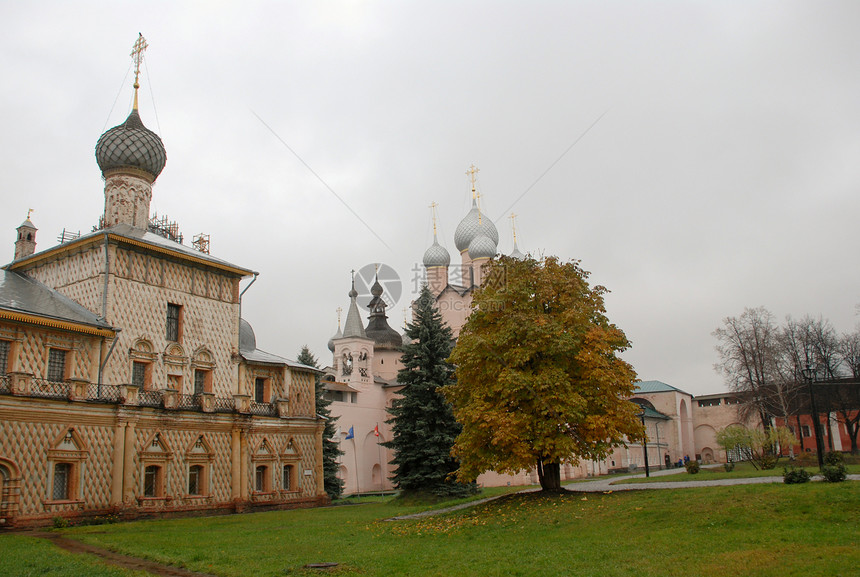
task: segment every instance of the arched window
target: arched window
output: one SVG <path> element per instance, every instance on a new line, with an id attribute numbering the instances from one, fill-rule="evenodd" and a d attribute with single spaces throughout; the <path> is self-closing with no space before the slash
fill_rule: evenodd
<path id="1" fill-rule="evenodd" d="M 69 500 L 71 497 L 72 465 L 69 463 L 54 463 L 53 477 L 52 500 L 58 501 Z"/>
<path id="2" fill-rule="evenodd" d="M 188 494 L 193 495 L 200 495 L 204 494 L 203 490 L 204 484 L 204 467 L 201 465 L 192 465 L 189 467 L 188 484 Z"/>
<path id="3" fill-rule="evenodd" d="M 143 479 L 144 483 L 143 490 L 143 496 L 152 498 L 161 497 L 163 494 L 162 467 L 158 465 L 147 465 L 144 469 L 144 475 Z"/>
<path id="4" fill-rule="evenodd" d="M 255 491 L 260 492 L 269 492 L 271 485 L 270 480 L 269 467 L 265 465 L 258 465 L 255 469 Z"/>

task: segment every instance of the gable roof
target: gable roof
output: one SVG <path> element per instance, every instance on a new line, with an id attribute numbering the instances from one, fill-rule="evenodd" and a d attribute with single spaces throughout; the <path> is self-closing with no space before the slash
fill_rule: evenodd
<path id="1" fill-rule="evenodd" d="M 648 393 L 671 392 L 675 392 L 687 395 L 690 395 L 684 391 L 660 381 L 654 380 L 642 381 L 636 383 L 635 393 Z"/>
<path id="2" fill-rule="evenodd" d="M 79 304 L 66 296 L 25 275 L 12 271 L 0 269 L 0 318 L 107 337 L 113 337 L 116 331 L 113 327 Z"/>
<path id="3" fill-rule="evenodd" d="M 48 249 L 20 259 L 6 266 L 13 269 L 19 268 L 26 263 L 38 262 L 43 259 L 99 241 L 106 235 L 111 241 L 128 244 L 161 253 L 168 256 L 182 260 L 210 266 L 240 276 L 247 276 L 258 274 L 251 270 L 230 263 L 143 229 L 124 224 L 120 224 L 90 233 Z"/>

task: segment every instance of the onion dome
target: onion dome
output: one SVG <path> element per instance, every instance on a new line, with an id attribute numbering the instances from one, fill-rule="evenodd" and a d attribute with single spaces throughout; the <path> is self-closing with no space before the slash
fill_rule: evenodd
<path id="1" fill-rule="evenodd" d="M 519 260 L 523 260 L 526 256 L 520 251 L 515 242 L 513 250 L 510 254 L 509 256 L 512 258 Z"/>
<path id="2" fill-rule="evenodd" d="M 401 335 L 402 346 L 403 345 L 404 346 L 412 344 L 412 340 L 405 331 Z"/>
<path id="3" fill-rule="evenodd" d="M 378 277 L 371 289 L 373 297 L 368 306 L 371 312 L 366 332 L 366 336 L 374 341 L 374 350 L 394 350 L 399 349 L 402 344 L 402 336 L 395 330 L 388 325 L 385 309 L 387 305 L 382 297 L 383 291 L 382 286 L 378 283 Z"/>
<path id="4" fill-rule="evenodd" d="M 495 256 L 497 251 L 496 243 L 487 235 L 482 234 L 475 237 L 468 246 L 468 252 L 471 259 L 487 258 L 491 258 Z"/>
<path id="5" fill-rule="evenodd" d="M 256 350 L 256 340 L 254 331 L 250 324 L 244 319 L 240 319 L 239 336 L 239 348 L 240 352 L 252 352 Z"/>
<path id="6" fill-rule="evenodd" d="M 137 169 L 149 175 L 153 182 L 159 175 L 166 164 L 166 150 L 159 136 L 144 126 L 135 107 L 124 123 L 110 129 L 101 136 L 96 144 L 95 153 L 98 165 L 103 174 L 116 169 Z"/>
<path id="7" fill-rule="evenodd" d="M 496 245 L 499 240 L 499 235 L 497 230 L 491 219 L 482 216 L 477 206 L 477 202 L 473 198 L 472 208 L 458 225 L 455 231 L 454 239 L 457 250 L 461 252 L 467 249 L 471 243 L 479 234 L 483 234 L 491 239 Z"/>
<path id="8" fill-rule="evenodd" d="M 424 252 L 423 261 L 424 266 L 428 268 L 433 267 L 444 266 L 446 267 L 450 265 L 450 255 L 447 249 L 440 245 L 434 235 L 434 243 Z"/>
<path id="9" fill-rule="evenodd" d="M 332 336 L 329 340 L 327 344 L 328 349 L 333 353 L 335 349 L 334 340 L 342 338 L 343 334 L 339 326 L 336 334 Z"/>

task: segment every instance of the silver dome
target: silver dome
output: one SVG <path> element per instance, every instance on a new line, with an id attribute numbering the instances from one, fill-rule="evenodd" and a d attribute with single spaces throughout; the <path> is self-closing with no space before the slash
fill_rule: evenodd
<path id="1" fill-rule="evenodd" d="M 342 338 L 343 336 L 341 329 L 339 327 L 336 334 L 332 337 L 329 340 L 327 344 L 328 349 L 333 353 L 335 351 L 335 347 L 334 340 Z"/>
<path id="2" fill-rule="evenodd" d="M 446 248 L 445 248 L 439 244 L 436 238 L 434 238 L 434 242 L 425 252 L 423 258 L 423 265 L 428 268 L 432 267 L 445 266 L 450 266 L 450 255 Z"/>
<path id="3" fill-rule="evenodd" d="M 488 236 L 484 234 L 480 234 L 474 238 L 469 245 L 468 252 L 471 259 L 486 258 L 490 258 L 494 257 L 497 251 L 496 243 Z"/>
<path id="4" fill-rule="evenodd" d="M 239 342 L 239 348 L 240 352 L 252 352 L 256 350 L 256 340 L 254 331 L 250 324 L 244 319 L 240 319 Z"/>
<path id="5" fill-rule="evenodd" d="M 499 241 L 499 234 L 492 220 L 481 214 L 474 199 L 473 204 L 471 209 L 458 225 L 455 231 L 454 239 L 457 250 L 461 252 L 469 247 L 471 243 L 480 233 L 492 239 L 496 245 Z"/>
<path id="6" fill-rule="evenodd" d="M 521 260 L 525 259 L 525 255 L 520 251 L 515 242 L 513 250 L 510 254 L 509 256 L 514 259 Z"/>

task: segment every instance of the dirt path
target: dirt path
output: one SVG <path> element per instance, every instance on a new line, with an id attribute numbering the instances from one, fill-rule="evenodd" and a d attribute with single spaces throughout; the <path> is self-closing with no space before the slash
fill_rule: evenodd
<path id="1" fill-rule="evenodd" d="M 195 572 L 180 568 L 126 555 L 121 554 L 75 540 L 58 533 L 46 532 L 32 532 L 32 536 L 49 540 L 57 546 L 72 553 L 93 555 L 98 557 L 109 564 L 132 570 L 143 571 L 163 577 L 216 577 L 210 574 Z"/>

